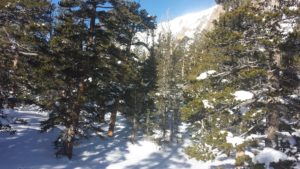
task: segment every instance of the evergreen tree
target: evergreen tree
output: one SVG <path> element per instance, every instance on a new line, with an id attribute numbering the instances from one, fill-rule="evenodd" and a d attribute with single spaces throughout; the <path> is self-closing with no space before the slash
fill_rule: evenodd
<path id="1" fill-rule="evenodd" d="M 36 68 L 39 67 L 45 56 L 44 54 L 47 49 L 48 38 L 51 31 L 52 16 L 53 8 L 52 4 L 48 1 L 43 0 L 33 1 L 24 0 L 16 1 L 12 0 L 10 1 L 1 1 L 0 10 L 0 22 L 1 27 L 0 34 L 0 76 L 1 80 L 0 85 L 0 108 L 3 108 L 3 104 L 6 100 L 9 108 L 13 108 L 17 98 L 22 99 L 30 98 L 35 92 L 34 90 L 35 86 L 31 81 L 36 78 Z"/>
<path id="2" fill-rule="evenodd" d="M 133 37 L 136 32 L 150 29 L 150 27 L 143 27 L 146 11 L 139 13 L 138 4 L 132 4 L 126 1 L 113 1 L 93 0 L 87 1 L 77 0 L 75 1 L 63 0 L 59 2 L 60 7 L 57 20 L 50 44 L 50 55 L 40 71 L 38 76 L 49 76 L 46 82 L 39 81 L 37 82 L 40 93 L 39 103 L 45 108 L 51 111 L 49 119 L 42 123 L 42 128 L 44 132 L 58 125 L 66 127 L 58 138 L 56 142 L 61 148 L 57 151 L 57 155 L 62 154 L 72 158 L 73 142 L 82 137 L 89 137 L 91 133 L 100 133 L 104 131 L 98 126 L 103 122 L 105 112 L 111 112 L 111 117 L 109 127 L 108 136 L 113 136 L 113 134 L 116 118 L 116 114 L 120 107 L 118 102 L 124 99 L 124 92 L 131 81 L 137 82 L 137 76 L 140 70 L 135 67 L 137 64 L 133 59 L 131 52 L 127 47 L 124 49 L 120 37 Z M 121 12 L 128 12 L 132 15 L 126 23 L 126 18 L 121 18 Z M 126 45 L 131 46 L 132 44 L 126 41 Z M 126 27 L 134 29 L 128 31 Z M 155 18 L 146 16 L 151 20 Z M 139 18 L 134 20 L 130 18 Z"/>
<path id="3" fill-rule="evenodd" d="M 186 47 L 189 40 L 187 37 L 180 39 L 176 39 L 170 30 L 168 30 L 160 34 L 158 38 L 158 43 L 156 49 L 156 55 L 158 62 L 158 86 L 156 95 L 156 99 L 157 115 L 159 120 L 158 124 L 157 129 L 162 132 L 162 136 L 157 140 L 160 142 L 172 142 L 179 137 L 177 137 L 179 133 L 178 128 L 180 124 L 180 113 L 179 108 L 182 102 L 182 89 L 184 81 L 184 77 L 186 73 L 188 65 L 187 66 L 188 61 L 185 53 L 187 53 Z"/>
<path id="4" fill-rule="evenodd" d="M 131 1 L 119 1 L 114 2 L 115 8 L 112 12 L 112 19 L 108 20 L 109 24 L 109 29 L 113 31 L 115 35 L 116 42 L 122 49 L 123 56 L 121 65 L 126 69 L 127 75 L 122 77 L 117 83 L 119 88 L 124 92 L 125 102 L 125 107 L 127 107 L 125 114 L 131 119 L 132 123 L 132 134 L 131 138 L 132 142 L 135 142 L 135 138 L 136 132 L 140 122 L 142 119 L 145 108 L 145 99 L 148 94 L 148 90 L 153 86 L 144 86 L 145 82 L 143 78 L 143 68 L 144 66 L 141 62 L 138 54 L 132 52 L 134 48 L 140 48 L 141 46 L 148 50 L 151 54 L 151 46 L 142 41 L 137 35 L 139 33 L 148 32 L 155 29 L 156 26 L 155 21 L 155 17 L 149 15 L 146 10 L 140 9 L 140 5 L 138 3 Z M 121 74 L 124 75 L 123 71 Z"/>
<path id="5" fill-rule="evenodd" d="M 30 88 L 30 84 L 29 79 L 35 75 L 30 75 L 32 65 L 33 66 L 37 66 L 42 54 L 41 54 L 47 46 L 47 37 L 49 36 L 51 23 L 52 19 L 51 16 L 53 8 L 51 4 L 47 1 L 43 0 L 33 2 L 25 0 L 23 1 L 3 1 L 0 6 L 1 14 L 1 40 L 0 44 L 1 56 L 1 76 L 3 79 L 0 85 L 2 100 L 7 98 L 10 95 L 14 95 L 14 97 L 18 97 L 26 95 L 27 89 Z"/>
<path id="6" fill-rule="evenodd" d="M 184 112 L 183 119 L 194 122 L 194 128 L 197 133 L 194 137 L 195 145 L 187 149 L 188 154 L 202 160 L 214 158 L 220 150 L 228 155 L 232 154 L 236 154 L 246 149 L 251 151 L 255 146 L 254 142 L 265 142 L 267 147 L 272 147 L 278 149 L 284 149 L 285 139 L 281 132 L 291 132 L 298 126 L 287 123 L 297 119 L 297 110 L 300 107 L 295 106 L 295 100 L 290 97 L 299 85 L 299 80 L 295 75 L 295 70 L 293 61 L 297 54 L 286 53 L 287 48 L 286 44 L 293 44 L 297 46 L 297 40 L 288 40 L 291 36 L 295 37 L 296 31 L 294 20 L 299 19 L 299 8 L 293 8 L 299 6 L 299 2 L 295 1 L 239 1 L 230 0 L 222 2 L 225 7 L 226 12 L 215 24 L 214 30 L 205 34 L 201 42 L 194 42 L 199 44 L 198 65 L 194 67 L 189 76 L 190 82 L 188 89 L 186 91 L 186 105 L 181 109 Z M 239 100 L 233 96 L 237 90 L 248 91 L 255 96 L 244 100 Z M 230 134 L 246 140 L 242 145 L 233 145 L 227 142 Z M 250 134 L 256 134 L 267 135 L 262 140 L 258 139 L 246 139 Z M 286 22 L 294 29 L 289 32 L 284 25 Z M 214 70 L 212 74 L 208 70 Z M 290 63 L 284 65 L 285 61 Z"/>

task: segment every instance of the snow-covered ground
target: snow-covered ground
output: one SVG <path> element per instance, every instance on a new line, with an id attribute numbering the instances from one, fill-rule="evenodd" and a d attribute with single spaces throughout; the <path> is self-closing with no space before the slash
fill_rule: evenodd
<path id="1" fill-rule="evenodd" d="M 20 107 L 18 111 L 6 110 L 3 112 L 7 114 L 12 122 L 16 117 L 25 119 L 29 124 L 12 124 L 12 127 L 17 130 L 16 135 L 11 135 L 7 133 L 0 133 L 0 168 L 7 169 L 180 169 L 203 169 L 214 168 L 221 165 L 226 168 L 232 168 L 235 160 L 231 160 L 208 162 L 199 162 L 194 159 L 190 159 L 183 153 L 183 149 L 181 145 L 177 145 L 163 148 L 152 142 L 144 139 L 139 140 L 136 144 L 132 144 L 127 140 L 130 133 L 129 127 L 124 117 L 119 113 L 117 119 L 116 130 L 114 138 L 101 139 L 96 136 L 87 140 L 82 140 L 79 145 L 75 145 L 73 158 L 69 161 L 66 157 L 56 158 L 54 154 L 54 149 L 53 142 L 60 131 L 57 129 L 47 133 L 40 133 L 40 121 L 47 119 L 47 112 L 38 111 L 36 107 Z"/>

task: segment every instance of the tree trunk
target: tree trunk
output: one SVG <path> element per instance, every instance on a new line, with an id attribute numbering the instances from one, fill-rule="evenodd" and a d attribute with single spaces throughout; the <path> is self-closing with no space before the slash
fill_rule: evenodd
<path id="1" fill-rule="evenodd" d="M 171 112 L 170 110 L 169 126 L 170 124 L 170 135 L 169 139 L 171 143 L 174 141 L 174 138 L 175 132 L 174 128 L 175 124 L 174 126 L 175 120 L 175 114 L 173 113 L 176 113 L 172 110 Z"/>
<path id="2" fill-rule="evenodd" d="M 4 100 L 0 95 L 0 109 L 1 109 L 5 108 L 3 106 Z"/>
<path id="3" fill-rule="evenodd" d="M 162 125 L 163 137 L 162 135 L 163 138 L 161 139 L 165 140 L 166 138 L 166 121 L 167 109 L 166 105 L 163 106 L 165 106 L 163 111 L 162 114 Z"/>
<path id="4" fill-rule="evenodd" d="M 137 123 L 137 119 L 135 114 L 133 117 L 132 131 L 130 139 L 130 140 L 133 145 L 136 141 L 136 137 Z"/>
<path id="5" fill-rule="evenodd" d="M 150 136 L 150 125 L 149 127 L 150 123 L 150 110 L 147 110 L 146 117 L 146 135 L 149 136 Z"/>
<path id="6" fill-rule="evenodd" d="M 276 104 L 272 104 L 272 103 L 268 105 L 268 109 L 270 112 L 267 117 L 267 124 L 266 133 L 267 137 L 266 146 L 269 147 L 277 148 L 278 144 L 278 138 L 277 134 L 279 126 L 279 122 L 278 111 L 278 106 Z"/>
<path id="7" fill-rule="evenodd" d="M 90 47 L 93 45 L 94 45 L 95 30 L 96 18 L 97 10 L 96 12 L 97 4 L 96 2 L 92 2 L 92 7 L 90 19 L 89 37 L 87 38 L 89 38 L 88 42 Z"/>
<path id="8" fill-rule="evenodd" d="M 68 128 L 65 134 L 66 134 L 63 145 L 64 147 L 65 152 L 64 152 L 66 156 L 70 159 L 72 158 L 73 150 L 73 145 L 75 133 L 75 128 L 72 126 Z"/>
<path id="9" fill-rule="evenodd" d="M 101 107 L 98 115 L 98 119 L 99 123 L 104 123 L 105 121 L 105 109 L 101 109 Z"/>
<path id="10" fill-rule="evenodd" d="M 16 105 L 16 99 L 17 98 L 11 97 L 7 99 L 8 103 L 7 102 L 7 107 L 11 109 L 15 109 L 14 108 Z"/>
<path id="11" fill-rule="evenodd" d="M 185 76 L 185 57 L 182 57 L 182 61 L 181 74 L 181 80 L 184 80 Z"/>
<path id="12" fill-rule="evenodd" d="M 107 135 L 110 137 L 112 137 L 114 132 L 115 125 L 117 112 L 118 111 L 119 101 L 117 98 L 114 104 L 113 109 L 111 112 L 109 127 L 109 129 Z"/>
<path id="13" fill-rule="evenodd" d="M 71 113 L 71 124 L 68 128 L 65 133 L 64 140 L 63 144 L 65 152 L 64 152 L 66 156 L 70 159 L 71 159 L 73 154 L 73 150 L 74 138 L 78 128 L 79 122 L 79 114 L 80 108 L 79 110 L 79 105 L 76 105 L 75 107 L 77 112 L 75 112 Z"/>

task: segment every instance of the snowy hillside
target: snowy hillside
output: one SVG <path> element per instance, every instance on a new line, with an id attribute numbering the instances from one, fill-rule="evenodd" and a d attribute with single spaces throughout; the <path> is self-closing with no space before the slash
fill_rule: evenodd
<path id="1" fill-rule="evenodd" d="M 222 6 L 217 5 L 208 9 L 198 12 L 194 13 L 190 13 L 176 18 L 169 21 L 166 21 L 158 24 L 157 33 L 158 34 L 162 32 L 165 32 L 170 30 L 177 38 L 181 38 L 185 36 L 192 37 L 196 31 L 200 32 L 209 27 L 212 21 L 217 18 L 219 14 L 222 10 Z"/>
<path id="2" fill-rule="evenodd" d="M 193 37 L 196 32 L 200 32 L 211 27 L 214 20 L 217 19 L 221 12 L 223 12 L 222 6 L 218 5 L 217 5 L 205 10 L 193 13 L 189 13 L 182 16 L 177 17 L 171 20 L 158 23 L 157 28 L 155 31 L 155 41 L 157 41 L 159 34 L 168 32 L 172 32 L 172 35 L 177 39 L 181 39 L 186 36 L 190 38 L 194 38 Z M 146 33 L 137 33 L 136 37 L 141 41 L 146 43 L 150 43 L 149 38 Z"/>

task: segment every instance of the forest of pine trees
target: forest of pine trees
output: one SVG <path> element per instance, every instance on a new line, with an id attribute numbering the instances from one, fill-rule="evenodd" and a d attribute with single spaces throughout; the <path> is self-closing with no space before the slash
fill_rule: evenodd
<path id="1" fill-rule="evenodd" d="M 116 114 L 123 107 L 129 107 L 125 114 L 133 119 L 138 118 L 141 111 L 148 110 L 146 102 L 152 102 L 144 99 L 154 86 L 155 80 L 143 75 L 155 70 L 154 63 L 150 57 L 144 62 L 137 61 L 138 56 L 132 52 L 132 48 L 144 45 L 149 49 L 152 47 L 141 43 L 135 37 L 136 32 L 152 32 L 156 26 L 155 17 L 148 15 L 147 11 L 140 8 L 138 3 L 129 1 L 111 0 L 62 0 L 55 5 L 45 0 L 33 1 L 23 0 L 14 1 L 8 0 L 1 3 L 1 82 L 0 86 L 1 96 L 0 105 L 12 98 L 19 101 L 26 100 L 36 104 L 50 112 L 49 119 L 41 123 L 42 131 L 47 131 L 56 126 L 65 126 L 64 130 L 55 142 L 57 146 L 61 147 L 60 154 L 72 157 L 73 142 L 82 137 L 88 137 L 92 133 L 105 134 L 98 124 L 103 122 L 105 112 L 111 112 L 110 128 L 106 135 L 113 136 Z M 120 101 L 125 99 L 127 105 L 120 105 Z M 137 100 L 142 103 L 132 103 L 132 100 Z"/>
<path id="2" fill-rule="evenodd" d="M 243 1 L 229 0 L 220 2 L 223 6 L 225 11 L 214 24 L 214 28 L 202 34 L 200 38 L 194 41 L 196 48 L 195 53 L 197 61 L 189 73 L 187 87 L 184 92 L 185 98 L 185 103 L 181 110 L 183 119 L 192 123 L 193 137 L 193 145 L 187 148 L 186 152 L 197 159 L 204 160 L 213 159 L 224 152 L 228 156 L 236 157 L 236 165 L 247 165 L 251 168 L 260 166 L 254 166 L 249 155 L 245 154 L 246 151 L 254 154 L 266 147 L 270 147 L 288 154 L 298 155 L 300 145 L 299 138 L 295 133 L 299 128 L 299 54 L 300 45 L 299 15 L 299 1 L 294 0 L 256 1 L 247 0 Z M 236 91 L 249 92 L 254 96 L 247 99 L 236 99 L 234 95 Z M 228 142 L 229 138 L 244 139 L 242 143 L 234 144 Z M 293 162 L 284 163 L 280 165 L 290 168 Z M 208 77 L 198 76 L 203 72 L 207 72 Z M 292 138 L 293 142 L 288 140 Z"/>
<path id="3" fill-rule="evenodd" d="M 251 168 L 264 168 L 261 164 L 253 162 L 248 152 L 255 155 L 266 147 L 273 148 L 297 159 L 280 162 L 276 166 L 292 166 L 294 162 L 300 160 L 300 138 L 298 132 L 300 128 L 300 57 L 300 0 L 215 0 L 224 9 L 223 13 L 214 21 L 211 29 L 195 33 L 194 38 L 185 37 L 177 38 L 170 29 L 156 34 L 156 18 L 150 15 L 136 1 L 118 0 L 60 0 L 56 5 L 47 0 L 5 0 L 0 3 L 0 108 L 15 107 L 14 102 L 36 104 L 49 113 L 49 118 L 41 123 L 41 131 L 46 132 L 58 126 L 64 128 L 54 141 L 57 149 L 56 154 L 72 158 L 74 143 L 80 139 L 91 137 L 95 132 L 100 138 L 113 137 L 117 112 L 122 112 L 131 125 L 129 142 L 136 143 L 140 132 L 149 138 L 155 135 L 154 141 L 161 145 L 180 143 L 187 137 L 193 142 L 184 150 L 191 157 L 203 161 L 212 160 L 221 155 L 235 158 L 236 165 Z M 105 123 L 104 116 L 110 111 L 109 130 L 104 132 L 100 124 Z M 180 128 L 181 123 L 189 124 L 188 136 L 181 133 Z M 243 92 L 252 96 L 246 99 L 237 99 L 237 92 Z M 138 39 L 138 33 L 142 33 L 148 38 L 147 42 Z M 228 139 L 238 139 L 244 141 L 234 144 Z M 1 124 L 0 129 L 11 128 Z"/>

